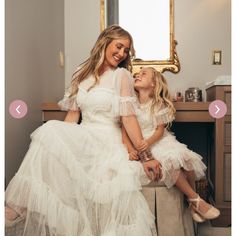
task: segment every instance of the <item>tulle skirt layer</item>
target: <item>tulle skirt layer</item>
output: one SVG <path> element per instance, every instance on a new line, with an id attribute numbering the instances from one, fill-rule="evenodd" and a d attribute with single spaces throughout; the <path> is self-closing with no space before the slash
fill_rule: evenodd
<path id="1" fill-rule="evenodd" d="M 168 188 L 172 187 L 176 183 L 181 169 L 188 171 L 193 171 L 197 181 L 205 176 L 206 165 L 202 161 L 202 157 L 198 154 L 188 149 L 186 145 L 178 142 L 173 134 L 167 131 L 165 131 L 163 138 L 159 141 L 154 144 L 151 148 L 152 153 L 157 160 L 161 163 L 162 167 L 162 172 L 163 176 L 161 180 L 163 181 Z M 149 133 L 144 134 L 144 136 L 150 137 Z"/>
<path id="2" fill-rule="evenodd" d="M 29 149 L 20 168 L 8 186 L 6 193 L 6 203 L 17 210 L 26 208 L 26 217 L 24 235 L 29 236 L 44 236 L 48 235 L 69 236 L 132 236 L 155 235 L 156 231 L 153 217 L 141 192 L 141 186 L 149 182 L 139 162 L 132 162 L 128 160 L 128 154 L 122 143 L 120 131 L 118 127 L 72 124 L 59 121 L 49 121 L 31 134 L 32 141 Z"/>

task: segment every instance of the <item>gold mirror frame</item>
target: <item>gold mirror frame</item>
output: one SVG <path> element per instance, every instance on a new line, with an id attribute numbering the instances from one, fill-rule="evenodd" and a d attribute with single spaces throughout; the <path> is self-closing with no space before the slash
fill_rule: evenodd
<path id="1" fill-rule="evenodd" d="M 168 71 L 175 73 L 178 73 L 180 70 L 180 64 L 179 59 L 177 55 L 176 48 L 177 42 L 174 38 L 174 0 L 170 0 L 170 59 L 168 60 L 149 60 L 151 61 L 146 60 L 142 60 L 134 59 L 132 62 L 133 69 L 133 73 L 134 73 L 138 72 L 141 68 L 145 66 L 145 67 L 149 66 L 153 67 L 159 71 L 161 72 Z M 105 28 L 105 15 L 106 17 L 105 10 L 105 0 L 100 0 L 100 28 L 102 32 Z"/>

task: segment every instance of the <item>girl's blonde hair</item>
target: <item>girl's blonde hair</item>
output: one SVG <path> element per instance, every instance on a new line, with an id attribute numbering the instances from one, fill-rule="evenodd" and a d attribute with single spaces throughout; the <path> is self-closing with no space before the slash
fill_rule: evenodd
<path id="1" fill-rule="evenodd" d="M 119 26 L 117 25 L 112 25 L 107 28 L 103 31 L 100 34 L 95 44 L 90 53 L 90 57 L 84 62 L 82 63 L 80 68 L 72 75 L 72 82 L 71 80 L 72 90 L 70 97 L 78 93 L 78 84 L 82 82 L 84 80 L 90 75 L 94 75 L 95 79 L 95 83 L 88 89 L 90 89 L 96 85 L 99 81 L 99 72 L 103 63 L 105 59 L 105 52 L 107 47 L 113 40 L 122 38 L 128 38 L 130 41 L 130 51 L 126 59 L 121 62 L 118 66 L 118 67 L 122 67 L 127 69 L 130 71 L 132 70 L 132 66 L 131 61 L 132 57 L 134 57 L 135 53 L 132 36 L 125 30 Z"/>
<path id="2" fill-rule="evenodd" d="M 157 111 L 163 107 L 167 107 L 168 108 L 169 116 L 174 119 L 175 113 L 176 111 L 172 102 L 166 79 L 165 78 L 162 74 L 152 67 L 147 67 L 152 70 L 153 75 L 152 78 L 154 85 L 154 87 L 153 94 L 151 94 L 152 100 L 151 108 L 151 112 L 153 113 L 156 111 Z M 168 123 L 167 126 L 170 127 L 172 123 Z"/>

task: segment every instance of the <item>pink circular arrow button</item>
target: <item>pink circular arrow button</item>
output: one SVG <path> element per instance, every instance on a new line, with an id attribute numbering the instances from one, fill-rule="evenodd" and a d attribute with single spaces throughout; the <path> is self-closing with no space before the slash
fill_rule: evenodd
<path id="1" fill-rule="evenodd" d="M 12 102 L 11 103 L 9 107 L 9 113 L 10 113 L 12 117 L 19 119 L 24 117 L 27 113 L 27 106 L 25 102 L 21 100 L 15 100 Z"/>
<path id="2" fill-rule="evenodd" d="M 209 112 L 211 116 L 218 119 L 224 117 L 227 111 L 227 107 L 225 103 L 221 100 L 216 100 L 212 102 L 211 102 L 209 106 Z"/>

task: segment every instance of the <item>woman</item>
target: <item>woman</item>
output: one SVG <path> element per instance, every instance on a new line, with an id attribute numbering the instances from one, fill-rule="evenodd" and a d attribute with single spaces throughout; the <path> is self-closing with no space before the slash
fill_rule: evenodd
<path id="1" fill-rule="evenodd" d="M 46 123 L 31 134 L 32 143 L 18 172 L 9 185 L 6 192 L 6 204 L 14 210 L 16 217 L 11 217 L 11 220 L 16 220 L 22 215 L 26 215 L 25 235 L 66 235 L 70 236 L 85 235 L 97 236 L 124 235 L 131 236 L 156 235 L 154 220 L 145 200 L 140 191 L 141 185 L 150 182 L 145 173 L 151 178 L 158 179 L 159 169 L 159 163 L 153 159 L 148 150 L 139 154 L 142 163 L 129 161 L 128 153 L 122 142 L 120 123 L 121 121 L 135 146 L 139 146 L 143 138 L 134 112 L 135 100 L 131 74 L 127 69 L 131 69 L 131 62 L 130 58 L 134 53 L 132 38 L 128 32 L 118 26 L 114 25 L 107 28 L 100 35 L 92 50 L 89 58 L 75 73 L 70 87 L 59 105 L 68 112 L 64 122 L 52 120 Z M 82 123 L 77 125 L 81 110 L 83 115 Z"/>

